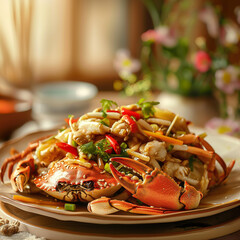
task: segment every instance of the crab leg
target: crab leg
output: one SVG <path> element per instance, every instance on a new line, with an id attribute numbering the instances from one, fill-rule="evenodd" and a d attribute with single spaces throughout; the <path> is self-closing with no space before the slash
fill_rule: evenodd
<path id="1" fill-rule="evenodd" d="M 34 160 L 32 156 L 31 156 L 26 159 L 21 161 L 17 164 L 17 168 L 14 171 L 11 176 L 11 182 L 12 188 L 16 191 L 24 192 L 24 187 L 30 178 L 30 174 L 34 171 Z"/>
<path id="2" fill-rule="evenodd" d="M 88 204 L 88 211 L 96 214 L 105 215 L 114 213 L 121 210 L 122 211 L 139 214 L 155 215 L 159 215 L 169 213 L 176 212 L 178 211 L 169 210 L 162 208 L 158 208 L 145 206 L 141 206 L 128 202 L 120 200 L 112 199 L 104 197 L 94 200 Z"/>
<path id="3" fill-rule="evenodd" d="M 5 160 L 1 168 L 0 179 L 3 183 L 4 181 L 4 176 L 8 165 L 10 164 L 8 174 L 8 176 L 11 176 L 14 164 L 15 164 L 24 158 L 30 153 L 36 149 L 38 147 L 39 143 L 40 142 L 36 142 L 29 144 L 29 145 L 25 150 L 20 153 L 18 153 L 15 155 L 6 159 Z"/>
<path id="4" fill-rule="evenodd" d="M 143 182 L 139 182 L 133 181 L 128 177 L 116 170 L 112 163 L 110 164 L 110 168 L 115 179 L 125 188 L 132 193 L 134 197 L 140 200 L 147 205 L 157 207 L 174 210 L 178 210 L 182 208 L 191 209 L 197 207 L 203 195 L 193 187 L 192 187 L 186 183 L 183 190 L 173 179 L 163 172 L 157 169 L 152 169 L 143 164 L 129 158 L 125 158 L 117 157 L 110 160 L 131 168 L 135 171 L 142 175 Z"/>

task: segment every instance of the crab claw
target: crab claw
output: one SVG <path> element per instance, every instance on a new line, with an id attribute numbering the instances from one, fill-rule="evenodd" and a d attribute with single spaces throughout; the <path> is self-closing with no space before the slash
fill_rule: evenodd
<path id="1" fill-rule="evenodd" d="M 185 207 L 188 209 L 196 208 L 199 204 L 202 197 L 202 194 L 193 187 L 186 183 L 184 189 L 177 184 L 172 178 L 165 173 L 156 168 L 154 170 L 147 166 L 143 164 L 132 159 L 126 158 L 117 157 L 111 159 L 112 162 L 116 162 L 134 170 L 136 172 L 141 175 L 143 180 L 142 182 L 130 179 L 130 177 L 125 175 L 121 173 L 110 163 L 110 168 L 115 179 L 126 189 L 133 194 L 133 197 L 137 198 L 147 205 L 156 207 L 169 209 L 174 210 L 178 210 Z"/>
<path id="2" fill-rule="evenodd" d="M 17 166 L 16 171 L 15 169 L 11 175 L 11 179 L 10 177 L 12 188 L 16 191 L 24 192 L 24 186 L 26 185 L 30 178 L 31 174 L 34 170 L 34 159 L 31 157 L 28 158 L 28 159 L 20 161 Z"/>

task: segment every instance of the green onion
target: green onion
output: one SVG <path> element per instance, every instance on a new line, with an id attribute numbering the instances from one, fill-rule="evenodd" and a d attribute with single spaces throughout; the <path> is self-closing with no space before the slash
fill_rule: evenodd
<path id="1" fill-rule="evenodd" d="M 192 172 L 193 170 L 193 165 L 194 161 L 198 160 L 193 156 L 190 156 L 189 161 L 189 167 Z"/>
<path id="2" fill-rule="evenodd" d="M 110 123 L 109 119 L 105 118 L 101 120 L 100 123 L 108 127 L 109 127 Z"/>
<path id="3" fill-rule="evenodd" d="M 108 163 L 106 163 L 104 167 L 104 170 L 107 172 L 111 173 L 110 167 Z"/>
<path id="4" fill-rule="evenodd" d="M 120 146 L 122 149 L 126 149 L 128 147 L 126 143 L 124 142 L 122 142 Z"/>
<path id="5" fill-rule="evenodd" d="M 72 140 L 72 145 L 73 147 L 77 147 L 79 145 L 75 142 L 77 141 Z"/>
<path id="6" fill-rule="evenodd" d="M 65 203 L 64 205 L 64 209 L 68 211 L 75 211 L 76 209 L 76 204 L 69 203 Z"/>
<path id="7" fill-rule="evenodd" d="M 69 119 L 74 117 L 74 115 L 68 115 L 68 117 Z"/>
<path id="8" fill-rule="evenodd" d="M 175 145 L 169 144 L 167 148 L 167 152 L 169 152 L 173 150 L 174 146 Z"/>
<path id="9" fill-rule="evenodd" d="M 207 136 L 207 133 L 205 132 L 199 135 L 199 137 L 203 139 Z"/>

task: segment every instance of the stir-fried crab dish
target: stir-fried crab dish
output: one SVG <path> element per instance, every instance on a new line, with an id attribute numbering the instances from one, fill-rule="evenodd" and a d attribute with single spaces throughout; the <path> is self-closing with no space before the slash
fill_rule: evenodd
<path id="1" fill-rule="evenodd" d="M 88 211 L 99 214 L 109 214 L 121 210 L 133 213 L 146 214 L 162 214 L 174 211 L 197 208 L 202 198 L 207 195 L 210 189 L 222 183 L 228 176 L 234 166 L 235 160 L 227 166 L 223 159 L 216 153 L 211 145 L 205 140 L 206 134 L 197 135 L 191 132 L 188 127 L 189 122 L 183 118 L 171 112 L 157 108 L 157 102 L 147 102 L 142 99 L 136 104 L 119 107 L 114 101 L 103 99 L 101 107 L 78 118 L 71 116 L 66 120 L 66 126 L 53 135 L 32 142 L 23 152 L 16 152 L 4 161 L 1 170 L 0 180 L 4 181 L 4 176 L 7 171 L 12 187 L 15 191 L 28 193 L 39 192 L 50 195 L 57 199 L 67 202 L 88 202 Z"/>

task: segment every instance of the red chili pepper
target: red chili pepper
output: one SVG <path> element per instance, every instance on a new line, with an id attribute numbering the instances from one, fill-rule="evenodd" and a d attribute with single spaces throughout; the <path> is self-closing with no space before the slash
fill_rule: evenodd
<path id="1" fill-rule="evenodd" d="M 111 112 L 118 113 L 120 112 L 117 110 L 107 110 L 107 112 Z"/>
<path id="2" fill-rule="evenodd" d="M 78 118 L 74 119 L 72 117 L 71 123 L 74 123 L 78 121 Z M 69 124 L 70 118 L 66 118 L 65 121 L 68 125 Z"/>
<path id="3" fill-rule="evenodd" d="M 113 148 L 110 148 L 104 151 L 108 154 L 111 154 L 113 150 Z"/>
<path id="4" fill-rule="evenodd" d="M 139 113 L 129 110 L 125 108 L 122 108 L 122 113 L 123 115 L 127 115 L 131 117 L 131 116 L 135 118 L 137 120 L 139 120 L 141 117 Z"/>
<path id="5" fill-rule="evenodd" d="M 72 154 L 73 154 L 73 155 L 78 157 L 79 156 L 78 153 L 77 148 L 74 147 L 66 143 L 62 142 L 57 142 L 56 145 L 63 150 Z"/>
<path id="6" fill-rule="evenodd" d="M 136 121 L 132 119 L 129 115 L 124 115 L 122 118 L 124 121 L 128 123 L 131 129 L 131 132 L 134 133 L 138 132 L 138 127 Z"/>
<path id="7" fill-rule="evenodd" d="M 110 144 L 116 153 L 116 154 L 120 154 L 121 153 L 121 149 L 119 144 L 118 143 L 114 138 L 109 135 L 106 135 L 107 140 L 111 143 Z"/>

